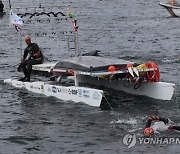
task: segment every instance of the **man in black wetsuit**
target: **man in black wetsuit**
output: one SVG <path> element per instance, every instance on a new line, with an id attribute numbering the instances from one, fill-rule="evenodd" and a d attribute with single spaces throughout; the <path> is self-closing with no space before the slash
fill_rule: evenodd
<path id="1" fill-rule="evenodd" d="M 0 1 L 0 13 L 2 13 L 4 8 L 4 5 L 1 0 Z"/>
<path id="2" fill-rule="evenodd" d="M 44 59 L 43 55 L 40 49 L 39 50 L 39 46 L 35 43 L 32 43 L 31 41 L 31 37 L 29 36 L 25 36 L 25 41 L 27 45 L 26 49 L 25 47 L 23 58 L 22 56 L 20 67 L 21 67 L 24 74 L 24 77 L 20 79 L 19 80 L 19 81 L 23 81 L 28 82 L 30 81 L 30 78 L 32 70 L 32 65 L 38 64 L 42 64 Z"/>
<path id="3" fill-rule="evenodd" d="M 145 128 L 143 132 L 145 136 L 149 136 L 154 134 L 156 132 L 154 131 L 161 130 L 173 131 L 177 130 L 175 131 L 180 131 L 180 126 L 172 125 L 168 125 L 169 121 L 167 118 L 164 118 L 156 116 L 150 116 L 149 118 L 148 116 L 147 122 Z M 159 127 L 154 127 L 154 129 L 151 125 L 152 121 L 161 121 L 165 124 L 163 125 L 158 125 L 160 126 L 156 125 Z"/>

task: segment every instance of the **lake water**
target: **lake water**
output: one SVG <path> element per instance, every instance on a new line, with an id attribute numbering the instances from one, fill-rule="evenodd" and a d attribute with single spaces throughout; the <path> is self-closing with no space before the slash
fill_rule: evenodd
<path id="1" fill-rule="evenodd" d="M 74 153 L 100 153 L 104 154 L 115 153 L 154 153 L 158 153 L 170 154 L 179 153 L 180 149 L 179 144 L 146 144 L 137 142 L 135 146 L 128 149 L 123 143 L 123 137 L 130 133 L 135 133 L 137 139 L 143 137 L 142 130 L 145 126 L 146 120 L 148 116 L 153 115 L 163 116 L 168 118 L 178 125 L 180 125 L 180 73 L 179 64 L 175 60 L 180 54 L 180 19 L 176 18 L 170 17 L 167 11 L 159 5 L 157 0 L 146 1 L 142 0 L 133 0 L 129 1 L 125 0 L 65 0 L 44 1 L 36 0 L 13 0 L 12 7 L 15 13 L 19 13 L 50 12 L 61 12 L 66 14 L 67 5 L 72 11 L 76 17 L 79 28 L 79 49 L 82 53 L 97 50 L 101 50 L 101 54 L 106 57 L 113 57 L 142 63 L 149 61 L 153 61 L 158 64 L 161 74 L 161 80 L 165 82 L 171 82 L 176 84 L 176 88 L 172 100 L 168 101 L 155 100 L 145 97 L 131 95 L 120 92 L 105 89 L 106 98 L 114 110 L 112 110 L 104 99 L 101 108 L 91 107 L 82 103 L 76 104 L 73 102 L 64 102 L 55 98 L 32 93 L 12 87 L 3 83 L 4 79 L 23 75 L 17 71 L 15 65 L 19 63 L 22 50 L 26 47 L 24 42 L 20 35 L 9 23 L 9 4 L 4 0 L 6 15 L 0 18 L 0 99 L 0 154 L 41 153 L 45 154 Z M 25 22 L 22 31 L 22 35 L 30 34 L 32 37 L 32 41 L 38 43 L 46 57 L 53 60 L 59 60 L 68 57 L 67 44 L 64 33 L 72 29 L 71 22 L 60 14 L 56 17 L 44 15 L 31 17 L 29 15 L 22 17 Z M 163 132 L 154 137 L 179 138 L 180 134 L 176 132 Z M 27 8 L 41 5 L 46 8 Z M 60 7 L 51 7 L 58 5 Z"/>

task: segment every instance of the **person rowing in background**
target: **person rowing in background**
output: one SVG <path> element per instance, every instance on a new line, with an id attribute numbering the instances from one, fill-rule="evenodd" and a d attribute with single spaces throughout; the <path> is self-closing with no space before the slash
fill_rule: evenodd
<path id="1" fill-rule="evenodd" d="M 18 68 L 19 71 L 20 69 L 21 68 L 24 74 L 24 77 L 20 79 L 19 80 L 19 81 L 23 81 L 28 82 L 30 81 L 30 78 L 32 70 L 32 65 L 38 64 L 42 64 L 44 60 L 44 57 L 40 49 L 39 50 L 39 46 L 35 43 L 33 43 L 31 42 L 31 38 L 28 34 L 26 37 L 25 35 L 25 41 L 27 45 L 26 49 L 25 47 L 23 58 L 22 56 L 21 62 L 19 66 L 19 70 Z"/>
<path id="2" fill-rule="evenodd" d="M 169 119 L 161 117 L 155 116 L 150 116 L 149 118 L 148 116 L 147 122 L 145 128 L 143 132 L 145 136 L 149 136 L 154 134 L 157 131 L 180 131 L 180 126 L 172 125 L 169 124 Z M 154 124 L 156 125 L 151 126 L 152 122 L 153 121 L 158 121 L 158 123 Z"/>

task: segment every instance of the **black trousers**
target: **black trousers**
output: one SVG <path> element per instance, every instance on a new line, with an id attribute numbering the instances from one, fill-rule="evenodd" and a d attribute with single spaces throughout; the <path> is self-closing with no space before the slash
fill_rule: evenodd
<path id="1" fill-rule="evenodd" d="M 43 62 L 43 58 L 37 58 L 39 59 L 26 60 L 22 61 L 20 65 L 24 74 L 26 78 L 30 80 L 30 78 L 32 70 L 32 65 L 38 64 L 42 64 Z"/>

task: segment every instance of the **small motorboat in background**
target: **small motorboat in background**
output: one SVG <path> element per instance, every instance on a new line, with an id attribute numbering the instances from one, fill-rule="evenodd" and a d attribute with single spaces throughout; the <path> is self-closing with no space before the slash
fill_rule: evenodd
<path id="1" fill-rule="evenodd" d="M 164 3 L 160 2 L 159 5 L 160 5 L 167 9 L 168 13 L 169 12 L 171 16 L 176 17 L 180 17 L 180 4 L 179 4 L 174 0 L 172 0 L 166 3 Z"/>

